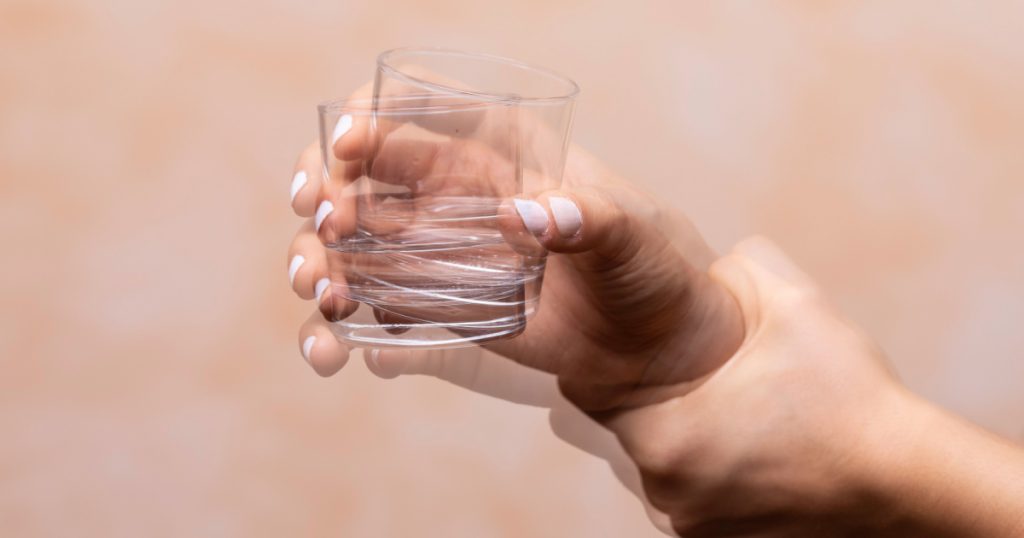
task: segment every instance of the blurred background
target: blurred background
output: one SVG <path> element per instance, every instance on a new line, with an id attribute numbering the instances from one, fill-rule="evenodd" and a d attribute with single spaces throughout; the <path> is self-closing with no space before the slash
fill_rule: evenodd
<path id="1" fill-rule="evenodd" d="M 574 139 L 688 214 L 722 252 L 750 233 L 772 236 L 822 284 L 846 314 L 877 338 L 912 389 L 1002 434 L 1024 440 L 1024 247 L 1024 41 L 1020 37 L 1022 2 L 781 2 L 383 1 L 3 0 L 0 4 L 0 476 L 0 534 L 7 536 L 657 536 L 636 499 L 619 486 L 604 462 L 564 444 L 550 433 L 545 411 L 491 399 L 424 376 L 382 381 L 369 373 L 357 355 L 337 377 L 321 380 L 301 360 L 296 331 L 311 309 L 288 289 L 286 248 L 299 222 L 287 204 L 293 162 L 315 135 L 315 103 L 344 95 L 372 77 L 376 53 L 400 45 L 438 45 L 511 56 L 562 71 L 582 85 Z"/>

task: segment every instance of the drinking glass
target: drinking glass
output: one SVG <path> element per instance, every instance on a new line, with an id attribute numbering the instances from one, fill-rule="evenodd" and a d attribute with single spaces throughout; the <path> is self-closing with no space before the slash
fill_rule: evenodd
<path id="1" fill-rule="evenodd" d="M 320 137 L 326 182 L 322 197 L 333 205 L 334 216 L 320 233 L 328 247 L 328 264 L 332 287 L 332 330 L 341 340 L 360 347 L 444 348 L 464 346 L 519 335 L 537 308 L 547 253 L 521 223 L 510 200 L 559 186 L 568 143 L 576 85 L 563 77 L 507 59 L 436 49 L 402 49 L 381 54 L 372 97 L 328 102 L 319 106 Z"/>

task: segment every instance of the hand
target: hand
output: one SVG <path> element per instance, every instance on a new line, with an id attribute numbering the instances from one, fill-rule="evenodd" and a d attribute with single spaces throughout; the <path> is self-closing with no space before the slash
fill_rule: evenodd
<path id="1" fill-rule="evenodd" d="M 1021 471 L 1020 452 L 987 438 L 914 398 L 894 380 L 875 346 L 831 309 L 810 281 L 765 240 L 748 241 L 704 271 L 714 256 L 688 223 L 681 223 L 603 169 L 595 160 L 576 148 L 570 151 L 564 190 L 536 197 L 544 213 L 543 226 L 531 226 L 551 253 L 539 312 L 521 336 L 486 347 L 521 364 L 554 374 L 569 400 L 615 434 L 640 473 L 645 498 L 657 523 L 660 510 L 671 527 L 687 536 L 810 536 L 849 534 L 1010 536 L 1020 521 L 1012 516 L 1021 487 L 1005 486 L 1006 471 Z M 479 391 L 489 372 L 480 361 L 444 361 L 444 354 L 410 357 L 402 352 L 371 353 L 368 367 L 385 378 L 402 373 L 428 373 Z M 327 256 L 310 223 L 304 225 L 289 254 L 301 254 L 307 262 L 291 265 L 296 292 L 305 298 L 320 295 L 321 312 L 333 318 L 339 315 L 328 284 L 316 293 L 314 283 L 328 279 Z M 333 339 L 320 312 L 300 332 L 304 355 L 321 375 L 331 375 L 344 364 L 349 349 Z M 920 494 L 936 486 L 936 477 L 974 478 L 998 492 L 997 503 L 973 504 L 956 495 Z M 949 464 L 939 446 L 959 446 L 953 454 L 977 452 L 991 456 L 996 466 L 940 473 L 935 469 Z M 299 189 L 293 203 L 299 215 L 312 216 L 322 182 L 316 180 Z M 582 218 L 574 221 L 554 212 L 551 197 L 567 199 Z M 311 148 L 299 162 L 307 175 L 318 169 L 319 157 Z"/>
<path id="2" fill-rule="evenodd" d="M 814 284 L 769 241 L 754 238 L 738 245 L 733 253 L 715 262 L 708 272 L 739 300 L 747 333 L 739 350 L 722 368 L 689 394 L 653 405 L 607 414 L 601 421 L 619 436 L 627 453 L 638 465 L 650 503 L 669 515 L 674 528 L 684 536 L 983 536 L 1024 536 L 1024 454 L 1019 447 L 949 415 L 913 395 L 894 379 L 877 345 L 837 314 Z"/>
<path id="3" fill-rule="evenodd" d="M 523 364 L 558 376 L 562 391 L 579 407 L 588 411 L 608 410 L 669 398 L 714 369 L 733 353 L 744 332 L 735 300 L 702 270 L 715 256 L 690 226 L 673 224 L 652 200 L 626 185 L 579 148 L 572 148 L 568 153 L 563 190 L 542 193 L 534 199 L 506 200 L 501 210 L 502 232 L 513 238 L 532 233 L 547 251 L 564 254 L 549 257 L 539 310 L 519 337 L 488 344 L 487 348 Z M 344 257 L 324 247 L 353 225 L 351 210 L 331 189 L 341 181 L 322 182 L 319 152 L 314 144 L 303 153 L 297 169 L 298 177 L 310 178 L 297 191 L 292 204 L 298 214 L 311 217 L 324 199 L 332 200 L 333 211 L 321 214 L 319 225 L 307 220 L 288 252 L 295 291 L 304 298 L 316 297 L 325 319 L 341 319 L 355 307 L 345 299 Z M 351 164 L 371 152 L 374 159 L 370 173 L 379 181 L 410 184 L 455 176 L 475 178 L 474 191 L 487 190 L 489 175 L 501 176 L 504 163 L 484 147 L 470 147 L 458 140 L 444 143 L 386 144 L 374 152 L 361 149 L 370 143 L 365 129 L 354 126 L 331 148 L 339 158 Z M 348 350 L 342 345 L 324 341 L 329 331 L 314 318 L 303 330 L 301 340 L 315 369 L 324 375 L 341 367 Z M 516 214 L 524 209 L 533 211 L 529 224 Z M 446 185 L 431 185 L 431 192 L 445 192 Z M 346 170 L 366 170 L 363 166 L 346 164 Z M 339 173 L 349 182 L 359 173 Z M 678 232 L 673 238 L 663 230 Z"/>
<path id="4" fill-rule="evenodd" d="M 410 374 L 432 375 L 477 392 L 513 401 L 551 407 L 551 428 L 563 440 L 608 461 L 621 483 L 639 496 L 656 527 L 686 536 L 810 536 L 977 537 L 1020 536 L 1024 526 L 1024 457 L 1020 448 L 949 415 L 911 394 L 894 379 L 876 345 L 834 312 L 811 281 L 768 241 L 755 238 L 739 244 L 734 252 L 712 265 L 710 273 L 739 298 L 749 331 L 740 349 L 728 363 L 687 394 L 665 402 L 608 413 L 595 413 L 595 417 L 617 436 L 623 447 L 609 441 L 589 420 L 543 389 L 549 387 L 535 372 L 492 357 L 467 356 L 465 350 L 412 354 L 390 351 L 369 362 L 371 371 L 382 377 Z"/>
<path id="5" fill-rule="evenodd" d="M 543 227 L 532 226 L 540 242 L 553 253 L 549 259 L 539 310 L 520 337 L 487 345 L 490 350 L 529 367 L 556 375 L 563 395 L 618 435 L 629 456 L 638 463 L 649 503 L 669 515 L 679 530 L 689 529 L 699 515 L 677 501 L 694 498 L 690 491 L 656 488 L 667 468 L 661 458 L 669 446 L 685 451 L 684 439 L 671 439 L 637 426 L 699 387 L 735 352 L 746 334 L 741 310 L 726 281 L 718 281 L 705 270 L 716 257 L 690 224 L 609 173 L 600 163 L 578 148 L 570 149 L 563 190 L 535 197 L 544 212 Z M 328 273 L 328 265 L 337 270 L 342 260 L 325 261 L 334 253 L 322 247 L 349 217 L 336 203 L 335 211 L 325 218 L 318 232 L 312 222 L 305 223 L 289 253 L 310 260 L 295 275 L 295 289 L 303 298 L 317 296 L 321 314 L 333 319 L 339 313 L 331 285 L 315 291 L 315 282 L 341 280 L 342 276 Z M 398 351 L 372 352 L 367 366 L 380 375 L 434 371 L 455 383 L 480 391 L 489 369 L 483 361 L 444 361 L 444 354 L 411 357 Z M 323 317 L 316 313 L 299 333 L 306 355 L 319 374 L 330 375 L 343 365 L 348 349 L 332 338 Z M 298 191 L 293 203 L 298 214 L 310 217 L 325 195 L 323 181 L 319 177 Z M 436 174 L 438 162 L 450 167 L 464 164 L 446 159 L 409 159 L 432 166 L 412 172 L 402 168 L 404 177 L 450 176 L 450 168 Z M 578 229 L 563 229 L 566 218 L 553 212 L 551 197 L 568 199 L 579 212 Z M 311 176 L 321 169 L 318 148 L 310 146 L 299 161 L 299 171 Z M 359 156 L 360 130 L 353 128 L 341 142 L 347 156 Z M 591 443 L 575 443 L 592 453 L 600 453 Z M 395 166 L 384 166 L 378 174 L 388 176 Z M 657 510 L 648 509 L 657 522 Z M 718 480 L 730 478 L 724 471 Z M 393 160 L 404 158 L 398 151 Z"/>
<path id="6" fill-rule="evenodd" d="M 897 384 L 875 346 L 831 309 L 812 282 L 765 239 L 747 240 L 710 267 L 709 274 L 728 288 L 742 309 L 746 333 L 742 345 L 728 363 L 687 394 L 668 401 L 604 415 L 602 422 L 619 436 L 627 453 L 637 462 L 650 502 L 671 517 L 673 527 L 683 536 L 796 536 L 875 535 L 896 520 L 874 486 L 882 454 L 913 408 L 910 395 Z"/>
<path id="7" fill-rule="evenodd" d="M 523 364 L 558 375 L 563 392 L 572 395 L 574 403 L 588 410 L 609 409 L 663 398 L 710 371 L 730 354 L 743 333 L 734 300 L 702 271 L 716 256 L 688 222 L 622 182 L 584 151 L 574 147 L 569 151 L 565 174 L 565 190 L 538 196 L 548 222 L 538 238 L 549 250 L 568 254 L 549 258 L 539 312 L 522 336 L 487 347 Z M 571 408 L 557 395 L 545 394 L 546 383 L 514 383 L 500 365 L 502 383 L 485 383 L 497 363 L 467 360 L 465 352 L 428 353 L 413 357 L 401 352 L 387 351 L 369 355 L 368 367 L 380 376 L 393 376 L 402 373 L 432 373 L 474 390 L 521 402 L 523 393 L 543 393 L 543 405 L 552 409 L 552 429 L 566 441 L 609 461 L 620 481 L 643 498 L 634 466 L 592 421 Z M 325 318 L 333 318 L 348 308 L 331 297 L 334 282 L 344 276 L 329 274 L 341 267 L 341 261 L 323 247 L 344 224 L 346 216 L 335 203 L 335 212 L 325 218 L 318 231 L 312 218 L 303 225 L 289 250 L 289 271 L 295 291 L 305 299 L 316 297 L 320 308 L 301 329 L 299 341 L 305 357 L 320 375 L 331 375 L 346 364 L 349 348 L 333 338 Z M 312 217 L 324 196 L 319 151 L 314 143 L 300 157 L 293 186 L 293 207 L 300 216 Z M 398 151 L 393 160 L 376 155 L 375 176 L 403 176 L 406 181 L 421 176 L 450 177 L 455 167 L 489 162 L 484 150 L 471 163 L 435 158 L 416 160 L 432 166 L 413 172 L 387 163 L 413 159 Z M 565 238 L 548 201 L 553 195 L 572 201 L 581 217 L 579 228 Z M 347 158 L 360 156 L 361 130 L 354 126 L 335 147 Z M 661 529 L 669 529 L 665 516 L 645 502 L 650 517 Z M 516 216 L 520 230 L 505 230 L 515 235 L 525 226 Z M 680 362 L 670 354 L 676 351 L 685 356 Z M 661 282 L 661 287 L 649 287 L 644 282 Z M 429 148 L 434 155 L 449 148 Z M 455 361 L 445 360 L 454 354 L 462 355 Z M 589 355 L 594 362 L 576 360 Z M 404 151 L 422 151 L 405 145 Z"/>

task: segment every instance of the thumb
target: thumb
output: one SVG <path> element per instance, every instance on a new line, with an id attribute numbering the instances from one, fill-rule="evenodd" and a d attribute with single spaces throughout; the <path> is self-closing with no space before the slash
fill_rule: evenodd
<path id="1" fill-rule="evenodd" d="M 773 242 L 761 236 L 753 236 L 738 243 L 729 254 L 715 261 L 709 269 L 709 275 L 730 290 L 737 299 L 744 311 L 752 311 L 779 296 L 788 297 L 819 293 L 818 288 L 814 281 L 803 271 Z"/>
<path id="2" fill-rule="evenodd" d="M 499 225 L 507 238 L 517 249 L 531 253 L 531 249 L 547 250 L 558 253 L 575 254 L 589 252 L 600 258 L 608 267 L 629 262 L 642 248 L 663 246 L 668 242 L 662 233 L 654 233 L 653 226 L 631 215 L 610 194 L 594 189 L 579 189 L 571 191 L 547 191 L 534 198 L 516 198 L 507 202 L 499 213 Z"/>
<path id="3" fill-rule="evenodd" d="M 580 284 L 589 288 L 588 298 L 600 312 L 604 322 L 615 330 L 617 339 L 628 347 L 659 342 L 675 347 L 677 360 L 665 359 L 647 370 L 652 379 L 694 378 L 715 369 L 737 349 L 743 337 L 743 320 L 738 306 L 728 290 L 691 262 L 690 258 L 673 245 L 655 217 L 625 193 L 586 188 L 569 191 L 548 191 L 534 198 L 513 198 L 499 213 L 499 225 L 509 243 L 522 252 L 529 238 L 539 249 L 568 255 L 569 261 L 576 270 Z"/>

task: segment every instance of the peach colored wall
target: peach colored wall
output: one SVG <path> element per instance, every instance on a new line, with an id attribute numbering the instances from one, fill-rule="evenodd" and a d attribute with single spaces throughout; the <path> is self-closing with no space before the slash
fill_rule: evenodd
<path id="1" fill-rule="evenodd" d="M 343 95 L 370 76 L 376 51 L 407 44 L 446 45 L 518 57 L 564 71 L 584 87 L 574 138 L 690 214 L 719 249 L 755 231 L 772 236 L 822 282 L 845 312 L 878 338 L 907 382 L 918 391 L 1006 435 L 1024 439 L 1024 49 L 1021 2 L 644 2 L 316 1 L 4 0 L 0 5 L 0 431 L 0 534 L 7 536 L 655 536 L 638 502 L 620 488 L 603 462 L 565 445 L 550 435 L 544 411 L 495 401 L 428 378 L 377 380 L 357 360 L 329 381 L 315 377 L 298 354 L 295 331 L 309 309 L 288 290 L 284 251 L 297 223 L 287 204 L 292 161 L 314 134 L 316 101 Z"/>

